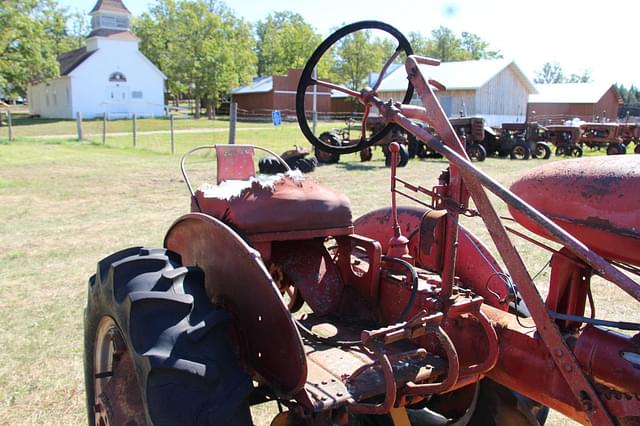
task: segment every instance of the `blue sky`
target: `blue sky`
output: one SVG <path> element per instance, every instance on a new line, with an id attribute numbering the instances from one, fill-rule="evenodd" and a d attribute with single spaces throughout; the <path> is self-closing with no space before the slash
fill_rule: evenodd
<path id="1" fill-rule="evenodd" d="M 251 22 L 259 21 L 272 11 L 289 10 L 299 13 L 325 37 L 332 29 L 342 24 L 367 19 L 374 19 L 388 22 L 406 34 L 411 31 L 419 31 L 427 35 L 439 25 L 447 26 L 457 32 L 467 31 L 475 33 L 490 43 L 493 49 L 499 49 L 506 58 L 515 60 L 531 78 L 544 62 L 559 62 L 567 75 L 589 69 L 594 80 L 640 86 L 640 57 L 637 24 L 640 14 L 640 2 L 619 0 L 598 1 L 552 0 L 521 1 L 479 0 L 415 0 L 411 1 L 307 0 L 230 0 L 225 3 L 240 16 Z M 61 5 L 87 12 L 93 7 L 95 0 L 58 0 Z M 135 16 L 143 13 L 154 0 L 122 0 Z"/>

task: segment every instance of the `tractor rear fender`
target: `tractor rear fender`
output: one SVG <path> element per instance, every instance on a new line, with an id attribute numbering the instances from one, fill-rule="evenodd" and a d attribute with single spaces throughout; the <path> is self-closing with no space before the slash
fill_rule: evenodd
<path id="1" fill-rule="evenodd" d="M 461 224 L 455 272 L 463 284 L 484 298 L 487 304 L 504 311 L 508 310 L 510 291 L 505 279 L 505 275 L 500 266 L 484 244 Z M 444 211 L 413 207 L 398 207 L 398 219 L 402 233 L 409 239 L 410 254 L 416 259 L 416 266 L 436 272 L 441 272 L 445 222 L 447 217 Z M 355 233 L 379 241 L 382 247 L 382 253 L 386 253 L 393 234 L 391 208 L 382 208 L 365 214 L 354 221 Z"/>
<path id="2" fill-rule="evenodd" d="M 217 219 L 202 213 L 191 213 L 181 217 L 172 224 L 165 237 L 164 246 L 180 255 L 184 266 L 197 266 L 204 271 L 206 292 L 213 302 L 231 313 L 235 330 L 239 340 L 242 360 L 261 377 L 280 393 L 291 395 L 302 389 L 307 377 L 307 364 L 300 335 L 284 302 L 258 251 L 249 246 L 235 231 Z"/>

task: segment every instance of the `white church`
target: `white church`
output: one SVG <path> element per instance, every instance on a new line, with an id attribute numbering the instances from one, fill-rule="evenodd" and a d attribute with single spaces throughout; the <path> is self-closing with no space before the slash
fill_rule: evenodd
<path id="1" fill-rule="evenodd" d="M 85 118 L 101 117 L 106 113 L 109 118 L 125 118 L 135 114 L 139 117 L 156 117 L 165 115 L 164 96 L 164 83 L 166 76 L 138 50 L 139 39 L 129 31 L 130 12 L 120 0 L 98 0 L 90 13 L 92 30 L 88 36 L 84 47 L 63 54 L 58 57 L 60 68 L 60 77 L 32 84 L 28 90 L 28 97 L 30 113 L 45 118 L 75 118 L 78 112 Z"/>

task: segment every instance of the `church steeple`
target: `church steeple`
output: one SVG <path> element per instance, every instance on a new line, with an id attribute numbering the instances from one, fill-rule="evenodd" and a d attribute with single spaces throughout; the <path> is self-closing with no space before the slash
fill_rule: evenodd
<path id="1" fill-rule="evenodd" d="M 129 31 L 129 20 L 131 13 L 122 2 L 121 0 L 97 0 L 97 2 L 89 14 L 92 18 L 92 29 L 95 33 L 96 30 L 108 30 Z"/>

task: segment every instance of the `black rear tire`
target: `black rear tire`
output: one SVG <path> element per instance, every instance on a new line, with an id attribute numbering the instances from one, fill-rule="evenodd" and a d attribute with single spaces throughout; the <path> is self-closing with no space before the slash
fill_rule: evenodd
<path id="1" fill-rule="evenodd" d="M 546 143 L 542 142 L 538 142 L 535 144 L 535 148 L 534 157 L 539 159 L 543 159 L 548 160 L 551 156 L 551 150 L 550 146 Z"/>
<path id="2" fill-rule="evenodd" d="M 634 149 L 634 153 L 636 154 L 640 154 L 640 143 L 636 143 Z"/>
<path id="3" fill-rule="evenodd" d="M 315 170 L 317 164 L 317 160 L 315 158 L 304 157 L 300 158 L 297 158 L 291 161 L 286 161 L 292 169 L 297 169 L 304 173 L 309 173 Z"/>
<path id="4" fill-rule="evenodd" d="M 258 164 L 259 172 L 265 174 L 273 174 L 282 173 L 286 172 L 286 168 L 277 158 L 273 157 L 267 157 L 261 159 Z"/>
<path id="5" fill-rule="evenodd" d="M 107 417 L 110 424 L 123 424 L 123 417 L 111 418 L 119 407 L 112 407 L 114 401 L 106 401 L 104 406 L 111 407 L 100 414 L 96 414 L 96 388 L 109 389 L 120 373 L 119 368 L 123 348 L 135 368 L 129 370 L 129 375 L 134 375 L 138 383 L 116 388 L 121 393 L 142 401 L 146 423 L 157 425 L 198 424 L 251 425 L 251 419 L 247 398 L 251 388 L 251 380 L 241 367 L 232 347 L 228 332 L 229 314 L 211 305 L 204 288 L 204 275 L 200 269 L 181 267 L 179 256 L 163 249 L 147 249 L 135 247 L 118 252 L 100 261 L 95 275 L 89 280 L 88 299 L 85 315 L 85 376 L 89 425 L 95 425 L 98 416 Z M 99 345 L 96 333 L 105 320 L 113 325 L 113 331 L 121 334 L 121 350 L 109 355 L 109 346 Z M 96 371 L 96 364 L 102 364 L 106 352 L 112 363 L 111 371 Z M 126 424 L 144 424 L 138 421 Z"/>
<path id="6" fill-rule="evenodd" d="M 333 164 L 338 162 L 340 158 L 340 153 L 331 153 L 323 150 L 316 146 L 314 152 L 318 162 L 322 164 Z M 319 137 L 324 143 L 329 145 L 338 147 L 342 145 L 340 138 L 336 134 L 332 132 L 323 132 Z"/>
<path id="7" fill-rule="evenodd" d="M 510 153 L 510 158 L 512 159 L 523 160 L 528 160 L 530 157 L 531 153 L 529 149 L 526 145 L 519 143 L 517 143 L 511 148 Z"/>
<path id="8" fill-rule="evenodd" d="M 486 150 L 481 144 L 475 143 L 471 143 L 467 148 L 467 153 L 472 161 L 479 161 L 481 162 L 485 160 L 487 155 Z"/>
<path id="9" fill-rule="evenodd" d="M 626 154 L 626 146 L 622 144 L 616 143 L 610 143 L 607 147 L 607 155 L 619 155 Z"/>
<path id="10" fill-rule="evenodd" d="M 407 148 L 404 144 L 399 144 L 400 148 L 398 154 L 398 162 L 397 167 L 404 167 L 408 164 L 409 158 L 409 153 Z M 391 162 L 391 154 L 388 148 L 384 150 L 385 158 L 385 166 L 390 168 Z"/>
<path id="11" fill-rule="evenodd" d="M 575 146 L 573 146 L 570 150 L 570 154 L 575 157 L 582 157 L 583 155 L 583 150 L 581 146 L 577 145 Z"/>

